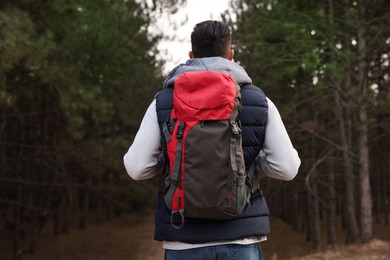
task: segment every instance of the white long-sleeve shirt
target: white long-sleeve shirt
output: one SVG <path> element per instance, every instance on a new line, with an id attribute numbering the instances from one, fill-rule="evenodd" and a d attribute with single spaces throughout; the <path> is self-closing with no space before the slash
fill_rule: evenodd
<path id="1" fill-rule="evenodd" d="M 267 98 L 268 104 L 268 119 L 265 132 L 265 136 L 263 148 L 257 161 L 260 162 L 256 168 L 270 177 L 282 180 L 291 180 L 296 176 L 300 164 L 300 160 L 297 152 L 293 146 L 288 135 L 277 108 L 271 100 Z M 158 124 L 155 99 L 150 105 L 147 110 L 142 121 L 133 143 L 124 157 L 124 164 L 129 176 L 135 180 L 142 180 L 154 177 L 160 173 L 161 167 L 158 166 L 158 158 L 160 151 L 160 129 Z"/>

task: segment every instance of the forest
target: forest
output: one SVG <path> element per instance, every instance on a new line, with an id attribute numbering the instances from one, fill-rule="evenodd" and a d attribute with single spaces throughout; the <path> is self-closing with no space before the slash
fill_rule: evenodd
<path id="1" fill-rule="evenodd" d="M 164 60 L 156 54 L 159 41 L 167 37 L 163 32 L 150 31 L 162 14 L 175 14 L 186 1 L 140 0 L 81 0 L 77 1 L 45 0 L 0 0 L 0 236 L 13 242 L 8 258 L 19 259 L 22 253 L 33 253 L 42 229 L 52 224 L 52 233 L 59 236 L 73 228 L 85 229 L 92 223 L 102 223 L 124 214 L 139 211 L 153 207 L 158 187 L 158 179 L 136 182 L 130 179 L 123 166 L 123 156 L 132 142 L 144 113 L 156 92 L 162 89 Z M 293 181 L 283 182 L 264 177 L 260 181 L 273 217 L 279 218 L 298 231 L 304 233 L 314 249 L 319 247 L 325 234 L 327 244 L 331 249 L 338 243 L 368 243 L 373 237 L 373 224 L 389 225 L 390 207 L 390 2 L 385 0 L 323 0 L 319 1 L 233 0 L 221 19 L 230 25 L 233 31 L 233 47 L 236 61 L 244 67 L 253 80 L 277 106 L 302 162 L 298 175 Z M 344 235 L 344 241 L 336 241 L 339 227 Z"/>

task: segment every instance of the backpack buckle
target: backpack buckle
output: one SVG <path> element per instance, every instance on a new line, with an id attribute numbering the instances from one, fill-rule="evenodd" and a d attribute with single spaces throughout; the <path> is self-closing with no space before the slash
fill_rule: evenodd
<path id="1" fill-rule="evenodd" d="M 173 131 L 174 127 L 174 121 L 173 121 L 169 119 L 168 119 L 163 123 L 162 127 L 162 131 L 164 135 L 166 142 L 169 142 L 171 139 L 170 135 Z M 173 122 L 173 126 L 172 124 Z"/>
<path id="2" fill-rule="evenodd" d="M 182 138 L 184 132 L 185 122 L 181 122 L 178 128 L 178 130 L 176 134 L 176 137 L 180 139 Z"/>
<path id="3" fill-rule="evenodd" d="M 169 119 L 165 122 L 166 124 L 167 129 L 171 134 L 173 132 L 174 126 L 173 124 L 172 126 L 173 121 Z"/>
<path id="4" fill-rule="evenodd" d="M 171 139 L 169 130 L 169 126 L 168 126 L 167 122 L 163 124 L 162 129 L 163 134 L 166 142 L 169 142 Z"/>
<path id="5" fill-rule="evenodd" d="M 236 135 L 238 135 L 240 133 L 240 129 L 237 123 L 238 122 L 230 121 L 231 126 L 233 134 Z"/>

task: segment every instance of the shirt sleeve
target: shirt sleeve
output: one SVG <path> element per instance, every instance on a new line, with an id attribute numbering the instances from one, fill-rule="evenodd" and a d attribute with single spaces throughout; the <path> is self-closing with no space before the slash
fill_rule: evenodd
<path id="1" fill-rule="evenodd" d="M 135 180 L 142 180 L 151 178 L 161 173 L 162 167 L 159 163 L 160 145 L 160 129 L 158 124 L 156 108 L 156 101 L 154 100 L 149 106 L 143 118 L 139 129 L 132 144 L 127 152 L 124 156 L 124 165 L 129 176 Z"/>
<path id="2" fill-rule="evenodd" d="M 291 180 L 296 176 L 301 162 L 297 152 L 293 146 L 277 108 L 271 100 L 267 98 L 269 108 L 268 109 L 268 119 L 266 127 L 264 145 L 262 150 L 256 160 L 257 162 L 257 170 L 267 175 L 270 177 L 282 180 Z"/>

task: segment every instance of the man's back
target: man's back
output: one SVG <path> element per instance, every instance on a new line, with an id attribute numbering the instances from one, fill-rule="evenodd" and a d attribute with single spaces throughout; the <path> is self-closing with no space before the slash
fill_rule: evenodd
<path id="1" fill-rule="evenodd" d="M 215 21 L 206 21 L 196 25 L 191 35 L 192 51 L 189 52 L 190 60 L 174 68 L 167 77 L 164 83 L 164 90 L 157 94 L 155 99 L 148 108 L 134 141 L 124 158 L 125 167 L 129 175 L 135 179 L 145 179 L 161 174 L 161 150 L 164 145 L 161 138 L 161 125 L 170 116 L 173 105 L 172 96 L 174 83 L 183 73 L 193 71 L 214 71 L 230 74 L 241 87 L 241 95 L 244 108 L 239 116 L 243 133 L 243 146 L 246 169 L 256 160 L 256 169 L 258 173 L 282 180 L 291 180 L 297 173 L 300 164 L 300 160 L 296 151 L 292 145 L 278 111 L 272 101 L 268 99 L 260 89 L 252 85 L 251 80 L 243 68 L 232 61 L 234 53 L 230 47 L 231 41 L 230 29 L 223 23 Z M 225 221 L 190 218 L 186 219 L 186 224 L 178 230 L 171 226 L 171 217 L 175 221 L 176 216 L 171 214 L 164 201 L 163 193 L 159 192 L 156 210 L 156 218 L 155 239 L 164 241 L 165 259 L 186 259 L 189 255 L 216 254 L 216 252 L 229 252 L 230 256 L 234 255 L 236 259 L 262 259 L 260 244 L 269 232 L 268 208 L 262 192 L 259 190 L 252 195 L 248 204 L 237 218 Z"/>

